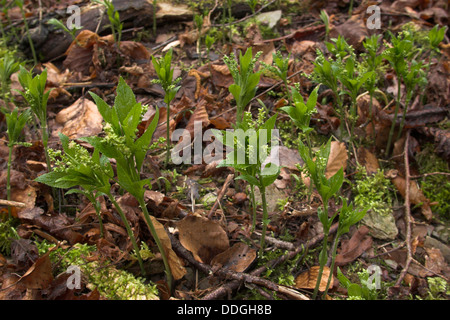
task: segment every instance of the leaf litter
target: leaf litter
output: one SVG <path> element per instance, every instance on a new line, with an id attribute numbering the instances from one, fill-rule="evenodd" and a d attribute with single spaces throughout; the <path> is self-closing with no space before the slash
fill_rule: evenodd
<path id="1" fill-rule="evenodd" d="M 53 146 L 58 149 L 57 134 L 61 132 L 73 139 L 102 134 L 102 118 L 95 105 L 84 93 L 92 89 L 111 103 L 119 76 L 125 73 L 129 85 L 148 103 L 151 116 L 141 123 L 141 130 L 150 124 L 156 106 L 161 113 L 153 141 L 165 136 L 167 109 L 161 101 L 164 93 L 159 86 L 150 81 L 157 76 L 149 58 L 154 54 L 159 55 L 161 35 L 179 42 L 171 44 L 176 53 L 177 76 L 182 76 L 182 87 L 170 109 L 169 126 L 171 133 L 178 128 L 186 128 L 193 137 L 195 121 L 202 121 L 202 133 L 209 129 L 230 129 L 235 121 L 233 100 L 227 89 L 234 81 L 223 61 L 198 60 L 192 55 L 198 35 L 193 30 L 193 25 L 185 22 L 194 16 L 188 7 L 163 4 L 158 9 L 158 39 L 144 34 L 151 41 L 135 41 L 129 34 L 136 35 L 140 30 L 135 27 L 117 47 L 111 35 L 100 35 L 91 30 L 82 30 L 60 58 L 50 62 L 44 60 L 37 70 L 49 69 L 47 89 L 52 89 L 49 117 Z M 104 299 L 96 289 L 75 293 L 64 286 L 67 276 L 54 273 L 55 260 L 50 260 L 50 254 L 60 246 L 69 249 L 79 242 L 96 246 L 96 254 L 89 259 L 111 262 L 136 273 L 136 263 L 130 240 L 114 207 L 102 197 L 100 202 L 105 234 L 101 239 L 98 217 L 92 205 L 81 196 L 70 195 L 63 207 L 52 207 L 53 195 L 48 188 L 31 182 L 46 169 L 43 149 L 33 131 L 27 133 L 35 141 L 31 147 L 16 146 L 12 178 L 12 200 L 24 203 L 25 207 L 13 211 L 20 224 L 17 229 L 20 237 L 12 242 L 8 267 L 2 264 L 0 298 L 5 299 Z M 209 208 L 197 200 L 207 192 L 217 195 L 231 170 L 204 163 L 163 171 L 158 152 L 163 149 L 157 147 L 147 156 L 148 168 L 141 175 L 158 179 L 145 194 L 147 206 L 152 214 L 151 218 L 168 257 L 171 270 L 178 286 L 172 294 L 191 299 L 203 298 L 205 291 L 185 286 L 191 266 L 190 257 L 180 254 L 175 247 L 179 244 L 189 251 L 195 261 L 210 266 L 213 274 L 219 270 L 225 274 L 243 273 L 248 275 L 259 266 L 255 233 L 251 232 L 251 203 L 242 180 L 232 181 L 220 199 L 212 218 L 208 218 Z M 425 278 L 438 276 L 448 280 L 450 272 L 445 254 L 438 248 L 426 246 L 424 240 L 443 223 L 433 212 L 433 205 L 413 178 L 407 187 L 402 151 L 396 154 L 397 159 L 380 160 L 390 126 L 394 118 L 388 102 L 376 98 L 371 111 L 368 96 L 364 95 L 357 103 L 361 138 L 370 136 L 374 127 L 376 134 L 375 145 L 355 149 L 350 143 L 333 141 L 326 171 L 328 179 L 342 167 L 350 184 L 357 169 L 355 163 L 361 164 L 371 176 L 381 168 L 395 168 L 396 174 L 384 172 L 395 188 L 389 191 L 397 194 L 396 224 L 402 227 L 405 211 L 402 204 L 407 192 L 416 223 L 426 226 L 424 233 L 413 241 L 415 261 L 404 280 L 415 285 L 390 299 L 404 298 L 407 293 L 418 294 Z M 305 245 L 320 236 L 322 231 L 316 213 L 321 200 L 314 189 L 308 202 L 295 187 L 302 184 L 309 186 L 309 178 L 296 166 L 303 163 L 296 149 L 280 145 L 280 152 L 282 169 L 272 192 L 279 197 L 271 204 L 269 231 L 274 237 L 267 252 Z M 317 7 L 307 12 L 319 26 L 309 26 L 300 20 L 274 27 L 279 35 L 266 38 L 262 24 L 251 24 L 245 33 L 232 44 L 213 45 L 223 55 L 251 46 L 256 51 L 263 50 L 260 60 L 270 65 L 274 51 L 284 44 L 292 58 L 289 75 L 302 84 L 303 94 L 312 86 L 310 80 L 301 75 L 311 73 L 317 49 L 323 47 L 324 25 L 319 23 Z M 418 142 L 416 148 L 410 151 L 413 170 L 417 170 L 415 159 L 422 142 L 433 141 L 436 153 L 448 160 L 450 153 L 448 130 L 448 51 L 443 43 L 443 57 L 432 66 L 427 91 L 428 105 L 417 104 L 406 113 L 404 128 L 412 131 Z M 398 249 L 405 241 L 399 236 L 389 243 L 372 238 L 366 225 L 353 229 L 339 244 L 336 262 L 347 274 L 355 263 L 365 266 L 383 261 L 388 265 L 397 264 L 396 268 L 382 267 L 387 279 L 395 278 L 405 266 L 407 249 Z M 318 5 L 331 16 L 330 37 L 344 36 L 356 50 L 363 50 L 362 42 L 370 32 L 365 26 L 367 15 L 363 7 L 356 7 L 351 17 L 338 6 L 339 0 Z M 391 17 L 393 30 L 413 19 L 422 27 L 448 20 L 448 13 L 444 12 L 437 1 L 427 8 L 415 1 L 405 6 L 396 1 L 381 7 L 389 14 L 382 17 L 384 23 Z M 142 252 L 158 252 L 137 202 L 116 185 L 115 194 L 137 238 L 143 243 Z M 338 114 L 329 102 L 330 91 L 322 91 L 311 123 L 320 136 L 335 134 L 341 124 Z M 318 275 L 317 254 L 286 271 L 293 279 L 290 287 L 310 293 L 314 289 Z M 279 80 L 263 73 L 257 93 L 269 92 L 259 97 L 271 111 L 285 104 L 279 97 L 282 93 Z M 339 299 L 340 290 L 335 271 L 326 267 L 318 290 L 323 291 L 331 276 L 331 295 Z M 162 281 L 161 257 L 148 255 L 147 266 L 153 271 L 151 280 Z M 6 170 L 7 152 L 1 152 L 1 198 L 6 200 Z M 262 281 L 265 276 L 261 272 L 245 279 L 270 292 L 271 285 Z M 55 246 L 42 255 L 38 253 L 35 241 L 54 241 Z M 224 284 L 213 282 L 205 288 L 209 293 L 220 289 Z M 255 98 L 249 106 L 253 112 L 261 107 Z M 11 87 L 19 89 L 17 75 L 13 75 Z M 404 149 L 404 140 L 397 140 L 398 151 Z M 331 203 L 331 213 L 338 211 L 338 203 Z M 352 198 L 348 187 L 342 196 Z M 267 266 L 279 259 L 281 255 L 267 262 Z M 204 147 L 212 141 L 200 141 Z M 21 98 L 11 91 L 16 100 Z"/>

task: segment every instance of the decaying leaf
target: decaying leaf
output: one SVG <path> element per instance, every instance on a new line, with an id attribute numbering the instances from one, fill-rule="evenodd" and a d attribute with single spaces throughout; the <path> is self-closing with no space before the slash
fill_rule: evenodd
<path id="1" fill-rule="evenodd" d="M 95 103 L 81 96 L 75 103 L 59 112 L 56 117 L 56 122 L 62 126 L 61 133 L 62 133 L 72 139 L 89 136 L 93 136 L 99 134 L 102 130 L 102 123 L 103 119 Z"/>
<path id="2" fill-rule="evenodd" d="M 157 234 L 164 248 L 172 274 L 175 280 L 179 280 L 186 274 L 186 270 L 183 265 L 182 262 L 173 250 L 170 239 L 163 225 L 152 216 L 149 216 L 155 228 Z"/>
<path id="3" fill-rule="evenodd" d="M 257 254 L 255 250 L 250 248 L 249 246 L 242 242 L 237 242 L 231 247 L 225 251 L 217 255 L 211 260 L 211 264 L 213 269 L 225 268 L 235 272 L 243 272 L 252 264 L 255 259 Z"/>
<path id="4" fill-rule="evenodd" d="M 379 166 L 378 160 L 375 155 L 365 148 L 361 146 L 358 150 L 358 159 L 360 163 L 360 164 L 364 166 L 368 175 L 375 174 L 380 167 Z"/>
<path id="5" fill-rule="evenodd" d="M 332 140 L 331 145 L 330 153 L 325 174 L 327 179 L 331 177 L 342 168 L 345 171 L 347 164 L 348 155 L 345 143 L 341 142 L 333 141 Z"/>
<path id="6" fill-rule="evenodd" d="M 363 252 L 371 248 L 373 242 L 372 237 L 368 235 L 369 231 L 367 227 L 363 225 L 353 235 L 350 240 L 343 240 L 341 246 L 341 251 L 337 254 L 335 262 L 337 266 L 342 266 L 352 262 L 358 258 Z"/>
<path id="7" fill-rule="evenodd" d="M 181 244 L 192 253 L 195 259 L 200 262 L 209 264 L 216 255 L 223 252 L 229 248 L 229 240 L 225 231 L 218 222 L 210 220 L 204 217 L 193 215 L 189 215 L 176 224 L 179 230 L 179 239 Z"/>
<path id="8" fill-rule="evenodd" d="M 319 272 L 319 266 L 312 266 L 309 270 L 302 273 L 295 279 L 295 287 L 299 289 L 313 289 L 315 288 Z M 330 276 L 330 269 L 325 265 L 323 272 L 319 287 L 319 291 L 325 291 L 328 280 Z M 333 284 L 333 277 L 330 283 L 330 289 Z"/>
<path id="9" fill-rule="evenodd" d="M 432 211 L 430 207 L 430 201 L 425 196 L 419 187 L 416 181 L 411 180 L 409 188 L 409 199 L 412 204 L 421 206 L 421 211 L 424 216 L 428 220 L 432 219 Z M 392 182 L 403 197 L 404 198 L 406 194 L 406 179 L 400 176 L 397 176 L 391 180 Z"/>
<path id="10" fill-rule="evenodd" d="M 47 251 L 44 255 L 38 258 L 38 259 L 18 281 L 24 284 L 29 289 L 43 289 L 47 287 L 51 284 L 53 280 L 52 265 L 50 258 L 50 253 L 59 246 L 54 246 Z"/>

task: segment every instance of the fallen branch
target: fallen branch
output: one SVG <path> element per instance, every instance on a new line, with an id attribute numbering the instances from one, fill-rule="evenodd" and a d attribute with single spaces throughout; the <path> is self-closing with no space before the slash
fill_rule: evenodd
<path id="1" fill-rule="evenodd" d="M 321 243 L 324 235 L 322 233 L 311 239 L 304 245 L 299 245 L 296 250 L 291 252 L 267 263 L 266 266 L 262 266 L 257 269 L 253 270 L 250 274 L 254 276 L 258 276 L 267 271 L 268 267 L 273 268 L 278 265 L 288 260 L 294 258 L 298 253 L 302 252 L 306 253 L 309 249 Z M 223 285 L 212 292 L 203 297 L 203 300 L 211 300 L 220 299 L 226 296 L 230 292 L 234 290 L 238 289 L 241 284 L 240 281 L 233 280 Z M 330 229 L 330 235 L 337 231 L 338 224 L 336 222 Z"/>
<path id="2" fill-rule="evenodd" d="M 256 275 L 239 272 L 235 272 L 228 269 L 221 268 L 216 271 L 213 271 L 212 267 L 196 260 L 190 252 L 182 246 L 180 242 L 174 236 L 170 235 L 173 250 L 177 253 L 177 255 L 186 260 L 192 265 L 204 273 L 210 275 L 214 275 L 224 279 L 231 279 L 235 281 L 239 284 L 244 282 L 260 286 L 268 289 L 272 291 L 278 292 L 288 296 L 293 299 L 308 300 L 310 299 L 299 292 L 277 284 L 269 280 L 260 277 Z"/>

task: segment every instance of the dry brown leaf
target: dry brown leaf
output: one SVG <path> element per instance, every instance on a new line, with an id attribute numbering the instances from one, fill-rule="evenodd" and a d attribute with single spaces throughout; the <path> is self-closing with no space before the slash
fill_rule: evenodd
<path id="1" fill-rule="evenodd" d="M 347 164 L 348 155 L 345 143 L 336 141 L 331 141 L 331 147 L 325 174 L 327 179 L 331 177 L 342 168 L 345 171 Z"/>
<path id="2" fill-rule="evenodd" d="M 229 240 L 225 231 L 218 222 L 210 220 L 204 217 L 192 215 L 189 215 L 176 224 L 179 230 L 179 239 L 181 244 L 192 253 L 195 259 L 200 262 L 209 264 L 214 257 L 218 254 L 221 253 L 229 248 Z"/>
<path id="3" fill-rule="evenodd" d="M 54 278 L 53 276 L 52 265 L 49 254 L 59 246 L 54 246 L 46 253 L 36 261 L 18 281 L 22 283 L 29 289 L 43 289 L 49 286 L 52 282 Z"/>
<path id="4" fill-rule="evenodd" d="M 447 262 L 446 264 L 445 259 L 440 249 L 436 248 L 425 248 L 427 254 L 425 257 L 425 265 L 426 271 L 425 269 L 421 270 L 420 275 L 420 276 L 424 277 L 427 276 L 431 276 L 435 274 L 438 274 L 447 267 Z"/>
<path id="5" fill-rule="evenodd" d="M 294 287 L 300 289 L 314 289 L 316 285 L 317 280 L 319 271 L 319 266 L 313 266 L 307 271 L 302 273 L 295 279 L 295 283 Z M 325 291 L 328 280 L 330 276 L 330 269 L 325 265 L 323 272 L 319 287 L 319 291 Z M 333 276 L 330 283 L 330 289 L 333 284 Z"/>
<path id="6" fill-rule="evenodd" d="M 375 155 L 362 146 L 358 150 L 358 159 L 360 163 L 364 166 L 368 175 L 375 174 L 380 167 L 379 166 L 378 160 Z"/>
<path id="7" fill-rule="evenodd" d="M 432 211 L 430 205 L 430 201 L 424 195 L 416 182 L 411 179 L 409 189 L 409 199 L 411 204 L 417 205 L 421 205 L 421 211 L 424 216 L 428 220 L 432 219 Z M 391 180 L 403 198 L 405 198 L 406 192 L 406 181 L 403 177 L 397 176 Z"/>
<path id="8" fill-rule="evenodd" d="M 56 117 L 56 122 L 63 126 L 60 132 L 72 139 L 89 136 L 93 136 L 99 134 L 102 130 L 102 123 L 103 119 L 95 103 L 82 97 L 70 106 L 59 112 Z"/>
<path id="9" fill-rule="evenodd" d="M 236 272 L 244 272 L 252 264 L 256 257 L 256 250 L 252 249 L 247 245 L 242 242 L 236 243 L 230 248 L 214 257 L 211 262 L 211 265 L 214 271 L 220 268 L 227 269 Z"/>
<path id="10" fill-rule="evenodd" d="M 177 280 L 181 279 L 187 272 L 182 263 L 180 259 L 173 250 L 171 242 L 169 237 L 163 225 L 154 217 L 150 215 L 150 218 L 155 228 L 157 234 L 164 248 L 172 274 L 173 278 Z"/>
<path id="11" fill-rule="evenodd" d="M 121 53 L 134 59 L 135 60 L 149 60 L 151 56 L 150 52 L 147 49 L 142 43 L 133 41 L 121 41 L 120 44 L 120 49 Z"/>
<path id="12" fill-rule="evenodd" d="M 363 252 L 371 248 L 373 242 L 372 237 L 368 236 L 369 230 L 367 227 L 363 225 L 357 231 L 351 238 L 350 240 L 343 240 L 341 246 L 341 251 L 337 254 L 335 262 L 337 266 L 342 266 L 352 262 L 358 258 Z"/>

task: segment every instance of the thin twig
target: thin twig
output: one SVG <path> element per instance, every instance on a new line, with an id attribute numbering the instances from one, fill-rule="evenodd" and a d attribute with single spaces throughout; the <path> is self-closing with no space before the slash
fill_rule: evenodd
<path id="1" fill-rule="evenodd" d="M 444 172 L 434 172 L 430 173 L 427 173 L 419 175 L 410 176 L 410 179 L 415 179 L 422 178 L 435 175 L 445 175 L 450 176 L 450 173 Z"/>
<path id="2" fill-rule="evenodd" d="M 297 249 L 286 254 L 274 260 L 270 261 L 265 265 L 253 270 L 250 274 L 254 276 L 260 276 L 263 272 L 267 271 L 268 267 L 273 268 L 278 265 L 290 259 L 292 259 L 301 252 L 305 252 L 310 249 L 321 243 L 325 234 L 322 233 L 309 240 L 305 245 L 298 245 Z M 240 281 L 233 280 L 223 285 L 207 295 L 202 300 L 209 300 L 220 299 L 222 298 L 234 290 L 238 289 L 241 284 Z M 330 228 L 329 235 L 333 234 L 337 231 L 338 223 L 336 223 Z"/>
<path id="3" fill-rule="evenodd" d="M 208 215 L 208 218 L 211 219 L 216 210 L 220 203 L 224 195 L 233 179 L 234 175 L 233 173 L 230 173 L 227 177 L 222 187 L 222 188 L 218 194 L 217 198 Z"/>
<path id="4" fill-rule="evenodd" d="M 170 235 L 173 250 L 181 257 L 185 259 L 196 268 L 201 271 L 207 274 L 211 275 L 213 274 L 223 279 L 233 279 L 239 283 L 244 282 L 254 284 L 268 289 L 272 291 L 279 292 L 285 294 L 289 294 L 292 298 L 305 300 L 309 300 L 308 297 L 298 292 L 293 293 L 286 288 L 271 281 L 258 276 L 246 273 L 233 271 L 226 268 L 222 268 L 215 270 L 210 266 L 204 263 L 197 261 L 189 251 L 183 247 L 179 241 L 174 236 Z"/>
<path id="5" fill-rule="evenodd" d="M 410 174 L 409 165 L 408 152 L 410 136 L 410 129 L 406 133 L 406 138 L 404 150 L 405 179 L 406 183 L 405 198 L 405 215 L 406 233 L 406 237 L 405 241 L 407 249 L 407 256 L 405 265 L 398 278 L 395 285 L 397 287 L 399 287 L 409 268 L 410 263 L 413 259 L 412 255 L 411 242 L 411 222 L 412 220 L 410 208 L 410 194 L 409 196 L 410 188 Z"/>

